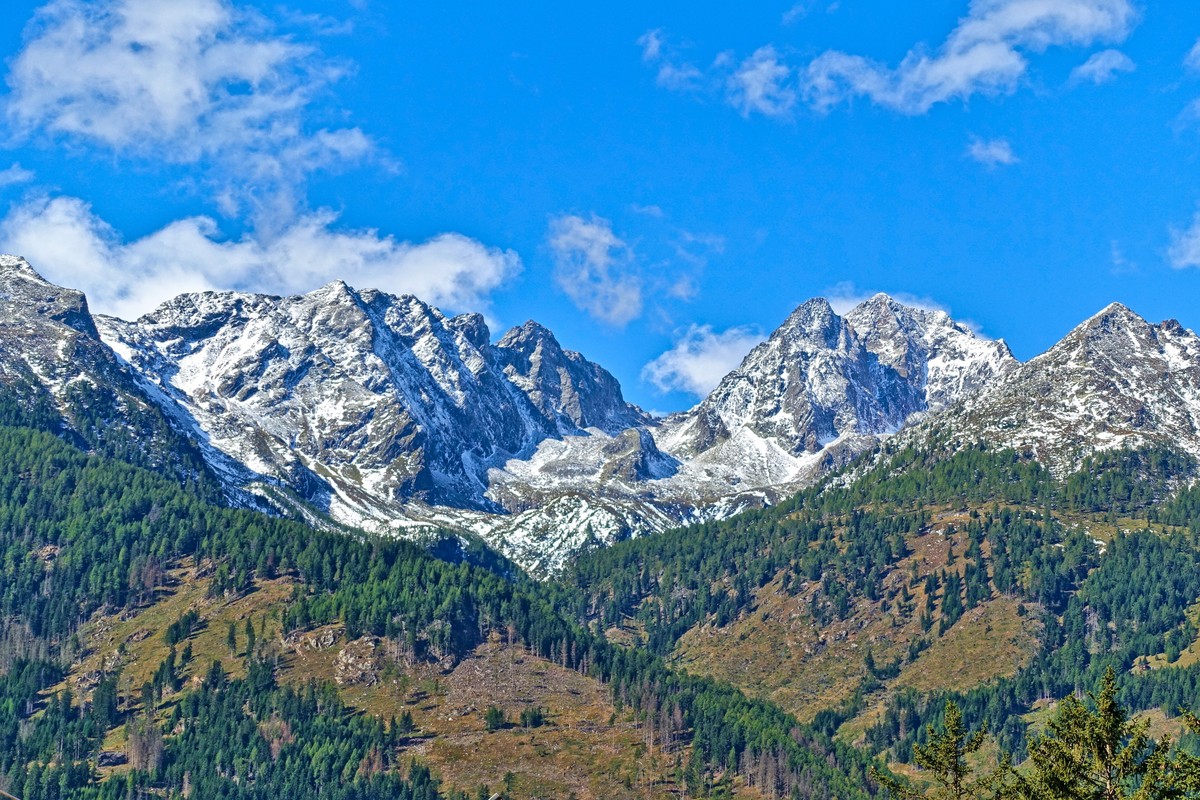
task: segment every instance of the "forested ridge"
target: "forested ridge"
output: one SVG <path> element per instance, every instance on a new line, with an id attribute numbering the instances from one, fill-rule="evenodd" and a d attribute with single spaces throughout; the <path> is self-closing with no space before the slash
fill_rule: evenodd
<path id="1" fill-rule="evenodd" d="M 956 450 L 906 448 L 882 452 L 875 466 L 849 481 L 840 475 L 778 506 L 594 551 L 580 558 L 568 580 L 580 589 L 588 613 L 607 624 L 634 624 L 652 651 L 669 656 L 685 633 L 699 625 L 722 627 L 756 610 L 760 591 L 807 592 L 809 616 L 817 626 L 849 617 L 863 601 L 880 613 L 918 619 L 924 632 L 895 663 L 875 663 L 867 649 L 868 678 L 842 705 L 817 715 L 816 725 L 829 733 L 866 710 L 868 697 L 884 698 L 883 714 L 873 715 L 860 739 L 867 751 L 909 763 L 933 726 L 943 725 L 946 701 L 953 701 L 972 730 L 987 729 L 1018 761 L 1027 758 L 1030 738 L 1026 715 L 1040 703 L 1084 693 L 1112 668 L 1121 699 L 1134 711 L 1160 709 L 1169 717 L 1200 709 L 1200 664 L 1177 664 L 1181 652 L 1197 639 L 1196 617 L 1189 610 L 1200 598 L 1200 528 L 1195 517 L 1200 490 L 1189 485 L 1196 461 L 1162 448 L 1104 453 L 1087 458 L 1077 472 L 1058 480 L 1027 455 L 975 446 Z M 1037 651 L 1017 673 L 962 692 L 889 691 L 885 685 L 976 605 L 1002 596 L 1020 600 L 1022 613 L 1039 615 L 1042 633 Z M 952 543 L 946 565 L 925 575 L 886 580 L 942 515 L 957 520 L 940 530 L 963 537 L 967 549 L 956 552 Z M 1085 532 L 1089 524 L 1108 524 L 1115 532 L 1104 542 Z M 1196 737 L 1187 733 L 1183 746 L 1195 747 Z"/>
<path id="2" fill-rule="evenodd" d="M 605 682 L 617 702 L 660 728 L 659 737 L 688 754 L 686 782 L 693 797 L 728 790 L 719 777 L 738 774 L 771 796 L 851 798 L 869 793 L 868 758 L 799 724 L 781 710 L 711 680 L 676 672 L 649 651 L 620 647 L 572 619 L 575 603 L 568 591 L 468 564 L 441 561 L 409 542 L 320 532 L 290 521 L 213 506 L 167 477 L 115 460 L 85 453 L 44 432 L 4 426 L 0 433 L 0 611 L 3 615 L 4 696 L 0 701 L 0 776 L 22 800 L 197 792 L 206 797 L 433 797 L 439 790 L 433 777 L 404 759 L 404 736 L 394 724 L 351 712 L 321 686 L 301 694 L 275 684 L 270 663 L 251 660 L 247 678 L 232 680 L 219 662 L 205 668 L 203 682 L 165 705 L 162 688 L 178 681 L 175 652 L 135 703 L 114 704 L 115 675 L 105 677 L 90 699 L 59 693 L 45 698 L 38 692 L 56 683 L 81 646 L 77 632 L 93 613 L 150 604 L 172 565 L 202 563 L 213 570 L 211 592 L 248 592 L 256 579 L 291 574 L 301 583 L 283 614 L 285 630 L 302 630 L 339 620 L 353 637 L 364 632 L 387 638 L 416 657 L 461 657 L 493 628 L 513 633 L 531 652 Z M 122 780 L 99 781 L 93 764 L 107 731 L 123 725 L 136 757 Z"/>

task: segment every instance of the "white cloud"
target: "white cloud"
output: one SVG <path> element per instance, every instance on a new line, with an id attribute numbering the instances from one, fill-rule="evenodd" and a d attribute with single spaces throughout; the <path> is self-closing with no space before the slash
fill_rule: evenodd
<path id="1" fill-rule="evenodd" d="M 1170 233 L 1171 241 L 1167 254 L 1170 265 L 1177 269 L 1192 267 L 1200 267 L 1200 212 L 1197 212 L 1188 228 L 1181 230 L 1173 227 Z"/>
<path id="2" fill-rule="evenodd" d="M 1094 54 L 1071 72 L 1070 83 L 1091 82 L 1098 85 L 1109 82 L 1122 72 L 1133 72 L 1136 68 L 1136 64 L 1126 55 L 1117 49 L 1108 49 Z"/>
<path id="3" fill-rule="evenodd" d="M 226 191 L 260 207 L 280 206 L 285 215 L 294 204 L 297 188 L 311 171 L 361 160 L 374 152 L 375 144 L 358 128 L 312 126 L 309 119 L 327 87 L 345 76 L 348 66 L 323 57 L 315 48 L 274 32 L 265 18 L 234 6 L 229 0 L 189 0 L 186 4 L 164 0 L 52 0 L 37 11 L 20 53 L 9 62 L 9 93 L 3 108 L 15 131 L 24 136 L 40 133 L 159 162 L 203 165 Z M 257 186 L 257 192 L 240 191 L 240 187 Z"/>
<path id="4" fill-rule="evenodd" d="M 326 209 L 304 215 L 269 240 L 248 237 L 237 240 L 221 239 L 216 223 L 206 216 L 180 219 L 138 240 L 126 242 L 81 199 L 57 196 L 17 207 L 0 224 L 0 249 L 26 256 L 49 280 L 85 290 L 94 309 L 126 318 L 136 317 L 181 292 L 226 288 L 282 294 L 307 291 L 339 278 L 360 288 L 376 288 L 393 293 L 412 293 L 433 304 L 456 310 L 479 310 L 487 306 L 488 295 L 521 269 L 520 259 L 514 252 L 491 248 L 464 236 L 446 233 L 419 244 L 400 241 L 372 230 L 334 230 L 336 215 Z"/>
<path id="5" fill-rule="evenodd" d="M 647 31 L 634 42 L 642 48 L 642 59 L 644 63 L 657 66 L 656 83 L 660 87 L 675 91 L 688 91 L 698 89 L 704 77 L 702 71 L 694 65 L 677 59 L 670 49 L 661 28 Z"/>
<path id="6" fill-rule="evenodd" d="M 1018 163 L 1019 159 L 1015 154 L 1009 142 L 1004 138 L 990 139 L 982 139 L 974 136 L 968 145 L 966 155 L 977 162 L 987 166 L 1012 165 Z"/>
<path id="7" fill-rule="evenodd" d="M 1111 246 L 1111 259 L 1112 265 L 1110 272 L 1115 275 L 1135 274 L 1139 271 L 1138 265 L 1130 260 L 1125 254 L 1123 249 L 1117 240 L 1112 240 L 1110 244 Z"/>
<path id="8" fill-rule="evenodd" d="M 634 203 L 630 205 L 630 210 L 636 213 L 657 219 L 661 219 L 665 217 L 665 213 L 661 206 L 654 204 L 645 205 Z"/>
<path id="9" fill-rule="evenodd" d="M 15 163 L 7 169 L 0 170 L 0 188 L 31 182 L 36 177 L 34 172 L 23 168 L 19 163 Z"/>
<path id="10" fill-rule="evenodd" d="M 728 100 L 745 118 L 756 112 L 771 117 L 781 117 L 789 114 L 796 101 L 796 90 L 789 85 L 792 70 L 780 60 L 774 47 L 767 45 L 758 49 L 740 64 L 728 81 Z"/>
<path id="11" fill-rule="evenodd" d="M 614 234 L 610 221 L 594 216 L 589 219 L 574 215 L 565 215 L 551 220 L 549 242 L 556 263 L 555 281 L 576 306 L 602 322 L 615 326 L 623 326 L 640 315 L 643 307 L 641 278 L 633 269 L 633 255 L 628 245 Z"/>
<path id="12" fill-rule="evenodd" d="M 815 5 L 814 0 L 802 0 L 796 3 L 785 12 L 782 17 L 783 24 L 788 25 L 793 23 L 807 16 Z"/>
<path id="13" fill-rule="evenodd" d="M 1200 72 L 1200 40 L 1199 38 L 1186 55 L 1184 61 L 1184 65 L 1188 70 Z"/>
<path id="14" fill-rule="evenodd" d="M 662 56 L 664 43 L 663 34 L 661 29 L 655 29 L 647 31 L 634 42 L 642 48 L 642 58 L 644 62 L 651 63 L 657 62 Z"/>
<path id="15" fill-rule="evenodd" d="M 645 365 L 641 376 L 662 391 L 682 391 L 697 397 L 703 397 L 716 387 L 722 378 L 739 365 L 745 356 L 765 338 L 760 331 L 750 327 L 736 327 L 717 333 L 710 325 L 691 325 L 678 339 L 672 348 Z"/>
<path id="16" fill-rule="evenodd" d="M 664 63 L 660 65 L 656 76 L 656 84 L 660 87 L 674 91 L 691 91 L 699 88 L 704 78 L 703 72 L 694 65 L 686 62 L 677 64 L 671 63 Z"/>
<path id="17" fill-rule="evenodd" d="M 938 50 L 932 54 L 922 47 L 913 48 L 895 69 L 866 57 L 830 50 L 809 63 L 805 78 L 806 96 L 815 108 L 825 111 L 855 96 L 865 96 L 880 105 L 912 115 L 925 113 L 935 104 L 956 99 L 964 100 L 977 93 L 996 94 L 1014 91 L 1028 69 L 1025 52 L 1039 53 L 1052 46 L 1087 46 L 1099 41 L 1122 42 L 1137 20 L 1131 0 L 971 0 L 968 11 Z"/>
<path id="18" fill-rule="evenodd" d="M 796 3 L 783 14 L 781 22 L 785 25 L 790 25 L 806 17 L 816 9 L 818 5 L 817 0 L 802 0 Z M 838 10 L 841 3 L 835 0 L 826 5 L 824 10 L 826 14 L 831 14 Z"/>

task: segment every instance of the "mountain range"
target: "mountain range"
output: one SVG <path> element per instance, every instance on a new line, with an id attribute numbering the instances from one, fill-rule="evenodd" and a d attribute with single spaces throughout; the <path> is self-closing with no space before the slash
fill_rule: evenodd
<path id="1" fill-rule="evenodd" d="M 211 481 L 234 504 L 268 507 L 312 520 L 419 538 L 443 529 L 477 537 L 535 574 L 550 574 L 583 549 L 772 503 L 817 480 L 898 433 L 908 442 L 926 437 L 1022 450 L 1064 473 L 1095 450 L 1163 443 L 1200 455 L 1200 339 L 1171 320 L 1154 326 L 1116 303 L 1083 323 L 1047 352 L 1021 365 L 1002 340 L 987 340 L 942 311 L 912 307 L 880 293 L 841 315 L 820 297 L 802 304 L 691 410 L 658 419 L 626 401 L 617 379 L 531 321 L 496 338 L 478 313 L 449 317 L 419 299 L 334 283 L 294 298 L 231 292 L 185 293 L 133 322 L 91 313 L 83 294 L 48 283 L 19 256 L 0 259 L 0 380 L 25 407 L 38 404 L 59 415 L 61 431 L 99 450 L 139 439 L 143 459 L 186 480 Z"/>

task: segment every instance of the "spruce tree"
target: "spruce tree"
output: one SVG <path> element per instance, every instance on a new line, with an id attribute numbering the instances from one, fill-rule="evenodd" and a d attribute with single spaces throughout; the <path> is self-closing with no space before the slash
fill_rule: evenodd
<path id="1" fill-rule="evenodd" d="M 1130 720 L 1126 710 L 1118 703 L 1115 670 L 1110 666 L 1106 671 L 1098 694 L 1088 693 L 1094 704 L 1093 710 L 1072 694 L 1062 701 L 1049 725 L 1049 732 L 1032 741 L 1029 751 L 1032 775 L 1024 784 L 1023 795 L 1064 800 L 1152 800 L 1180 796 L 1169 788 L 1171 767 L 1168 757 L 1171 743 L 1167 740 L 1153 744 L 1148 734 L 1149 720 L 1137 723 Z"/>

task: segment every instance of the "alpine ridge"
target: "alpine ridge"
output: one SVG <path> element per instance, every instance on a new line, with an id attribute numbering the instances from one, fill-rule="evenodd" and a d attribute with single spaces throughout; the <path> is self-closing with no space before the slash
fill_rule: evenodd
<path id="1" fill-rule="evenodd" d="M 197 481 L 216 488 L 198 448 L 168 419 L 163 407 L 141 391 L 136 380 L 101 340 L 84 293 L 50 284 L 22 258 L 0 254 L 0 416 L 9 424 L 37 424 L 80 446 L 169 473 L 184 481 Z"/>
<path id="2" fill-rule="evenodd" d="M 615 376 L 559 343 L 551 332 L 532 320 L 494 339 L 482 315 L 448 316 L 417 298 L 356 289 L 338 281 L 304 295 L 282 297 L 234 292 L 184 293 L 134 322 L 91 314 L 83 294 L 51 285 L 20 258 L 0 259 L 0 302 L 9 310 L 0 333 L 0 379 L 22 403 L 48 402 L 61 419 L 60 431 L 98 446 L 106 440 L 153 440 L 148 457 L 188 479 L 215 479 L 229 500 L 409 538 L 446 531 L 480 539 L 536 574 L 552 574 L 583 549 L 767 505 L 815 481 L 902 430 L 905 439 L 949 432 L 951 440 L 1017 448 L 1064 470 L 1093 450 L 1164 442 L 1200 454 L 1200 339 L 1172 321 L 1153 326 L 1116 304 L 1082 324 L 1052 349 L 1022 366 L 1002 340 L 984 339 L 940 310 L 912 307 L 880 293 L 840 315 L 821 297 L 803 303 L 695 408 L 657 420 L 625 400 Z"/>
<path id="3" fill-rule="evenodd" d="M 1113 303 L 1076 327 L 1048 351 L 1015 368 L 988 389 L 931 422 L 928 429 L 964 443 L 984 442 L 993 447 L 1007 447 L 1031 454 L 1061 475 L 1076 468 L 1084 457 L 1099 450 L 1136 449 L 1155 445 L 1200 456 L 1200 338 L 1173 319 L 1153 325 L 1120 303 Z M 927 434 L 925 430 L 913 430 L 914 437 Z"/>

